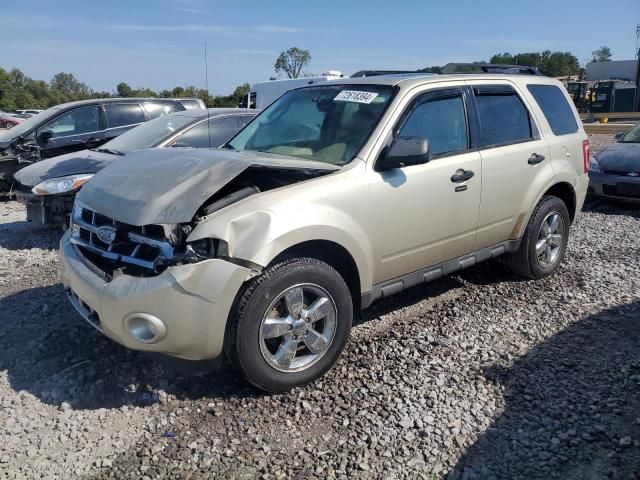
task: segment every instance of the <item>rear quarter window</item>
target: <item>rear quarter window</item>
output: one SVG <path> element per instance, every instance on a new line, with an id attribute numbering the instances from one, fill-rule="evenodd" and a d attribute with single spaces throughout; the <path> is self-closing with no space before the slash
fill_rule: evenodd
<path id="1" fill-rule="evenodd" d="M 526 86 L 540 107 L 553 132 L 556 136 L 574 133 L 578 131 L 578 126 L 573 112 L 565 96 L 558 86 L 550 85 L 531 85 Z"/>

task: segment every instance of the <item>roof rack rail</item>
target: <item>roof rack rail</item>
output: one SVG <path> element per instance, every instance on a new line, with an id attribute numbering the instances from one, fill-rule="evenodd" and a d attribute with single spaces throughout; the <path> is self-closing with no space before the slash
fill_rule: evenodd
<path id="1" fill-rule="evenodd" d="M 464 74 L 485 73 L 508 74 L 532 75 L 543 76 L 543 75 L 538 68 L 533 66 L 519 65 L 487 64 L 489 63 L 450 63 L 441 68 L 441 74 Z"/>
<path id="2" fill-rule="evenodd" d="M 393 75 L 416 74 L 420 74 L 424 72 L 413 70 L 361 70 L 352 74 L 349 78 L 366 77 L 378 76 L 387 75 Z"/>

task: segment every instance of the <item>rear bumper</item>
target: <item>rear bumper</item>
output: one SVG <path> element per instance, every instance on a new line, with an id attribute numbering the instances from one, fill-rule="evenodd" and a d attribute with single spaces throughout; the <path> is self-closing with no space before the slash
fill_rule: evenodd
<path id="1" fill-rule="evenodd" d="M 636 203 L 640 204 L 640 177 L 609 175 L 598 173 L 590 172 L 589 177 L 589 194 L 598 197 L 606 198 L 624 202 Z"/>
<path id="2" fill-rule="evenodd" d="M 69 300 L 82 317 L 104 334 L 115 341 L 131 349 L 156 352 L 191 360 L 215 358 L 222 353 L 226 324 L 236 294 L 252 272 L 248 269 L 217 258 L 193 264 L 171 267 L 158 276 L 142 278 L 121 274 L 108 281 L 90 266 L 69 240 L 69 231 L 63 237 L 60 243 L 62 279 Z M 138 340 L 131 334 L 130 323 L 132 317 L 150 318 L 159 321 L 161 334 L 151 342 Z"/>

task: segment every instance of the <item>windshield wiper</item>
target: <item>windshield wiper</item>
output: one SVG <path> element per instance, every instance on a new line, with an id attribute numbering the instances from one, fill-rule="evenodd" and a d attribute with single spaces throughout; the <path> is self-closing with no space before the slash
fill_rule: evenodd
<path id="1" fill-rule="evenodd" d="M 91 151 L 93 151 L 115 155 L 123 156 L 125 154 L 121 152 L 114 149 L 106 148 L 97 148 L 95 149 L 91 149 Z"/>

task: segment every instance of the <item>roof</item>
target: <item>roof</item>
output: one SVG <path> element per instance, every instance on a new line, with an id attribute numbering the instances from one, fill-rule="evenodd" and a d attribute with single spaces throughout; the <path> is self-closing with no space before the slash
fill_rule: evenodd
<path id="1" fill-rule="evenodd" d="M 347 78 L 336 80 L 330 82 L 314 85 L 315 87 L 341 85 L 379 85 L 396 86 L 404 88 L 411 88 L 415 86 L 426 84 L 447 82 L 465 80 L 508 80 L 513 82 L 536 83 L 555 83 L 558 81 L 549 77 L 534 75 L 521 75 L 503 74 L 483 73 L 436 75 L 429 73 L 415 73 L 417 74 L 388 75 L 384 75 L 369 77 Z"/>
<path id="2" fill-rule="evenodd" d="M 171 98 L 147 97 L 111 97 L 107 98 L 97 98 L 77 101 L 60 104 L 51 108 L 62 109 L 72 107 L 95 104 L 102 103 L 125 103 L 146 102 L 150 101 L 159 102 L 175 103 L 184 100 L 199 100 L 196 98 L 183 98 L 179 99 Z"/>

